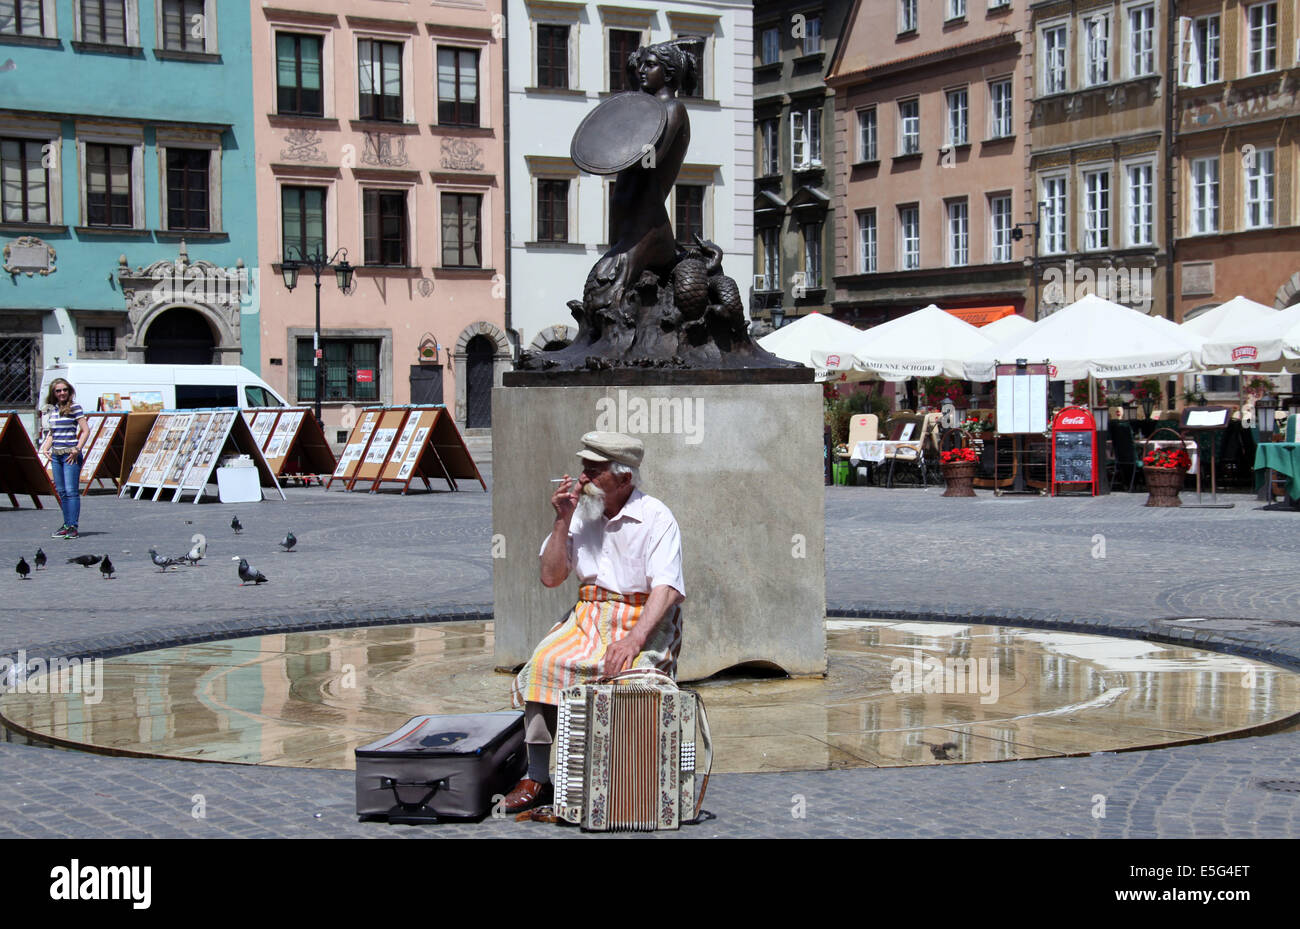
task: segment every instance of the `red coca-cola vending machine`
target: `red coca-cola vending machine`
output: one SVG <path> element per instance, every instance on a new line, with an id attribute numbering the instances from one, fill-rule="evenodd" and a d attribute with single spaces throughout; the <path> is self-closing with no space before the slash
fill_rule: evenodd
<path id="1" fill-rule="evenodd" d="M 1056 496 L 1058 485 L 1069 485 L 1066 489 L 1082 489 L 1077 485 L 1090 484 L 1091 495 L 1096 497 L 1100 484 L 1097 439 L 1095 420 L 1089 410 L 1079 407 L 1065 407 L 1053 419 L 1050 457 L 1051 461 L 1051 495 Z"/>

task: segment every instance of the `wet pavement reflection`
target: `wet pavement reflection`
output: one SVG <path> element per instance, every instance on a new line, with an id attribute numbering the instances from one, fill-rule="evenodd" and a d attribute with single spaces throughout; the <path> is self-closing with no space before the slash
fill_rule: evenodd
<path id="1" fill-rule="evenodd" d="M 811 770 L 1026 759 L 1170 744 L 1248 732 L 1300 714 L 1300 674 L 1246 659 L 1143 641 L 993 626 L 832 619 L 827 622 L 829 669 L 826 679 L 789 680 L 739 671 L 688 685 L 703 695 L 714 739 L 716 773 Z M 351 770 L 354 748 L 395 730 L 412 715 L 509 710 L 509 676 L 494 671 L 492 623 L 464 622 L 271 635 L 153 651 L 105 660 L 99 691 L 44 694 L 37 678 L 0 698 L 0 715 L 18 728 L 50 740 L 102 751 L 218 761 Z"/>

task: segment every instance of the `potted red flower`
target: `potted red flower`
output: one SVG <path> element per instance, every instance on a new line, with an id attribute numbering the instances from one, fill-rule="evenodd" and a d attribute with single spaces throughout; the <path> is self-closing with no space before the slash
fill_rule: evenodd
<path id="1" fill-rule="evenodd" d="M 958 448 L 942 452 L 940 458 L 940 466 L 945 479 L 946 487 L 943 497 L 974 497 L 973 481 L 978 467 L 978 455 L 974 448 Z"/>
<path id="2" fill-rule="evenodd" d="M 1182 505 L 1178 494 L 1183 486 L 1186 475 L 1191 466 L 1191 459 L 1184 448 L 1171 447 L 1154 449 L 1143 458 L 1145 478 L 1149 493 L 1145 506 L 1160 507 L 1176 507 Z"/>

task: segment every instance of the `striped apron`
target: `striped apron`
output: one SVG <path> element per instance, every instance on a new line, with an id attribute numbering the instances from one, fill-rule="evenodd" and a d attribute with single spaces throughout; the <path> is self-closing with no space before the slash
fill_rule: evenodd
<path id="1" fill-rule="evenodd" d="M 644 593 L 621 594 L 593 585 L 582 585 L 578 602 L 565 619 L 555 625 L 541 642 L 514 680 L 512 687 L 512 705 L 520 709 L 526 701 L 557 705 L 563 690 L 576 684 L 589 683 L 605 675 L 600 664 L 609 645 L 624 638 L 639 620 L 649 595 Z M 633 667 L 652 667 L 674 676 L 681 645 L 681 610 L 675 605 L 662 620 L 633 663 Z"/>

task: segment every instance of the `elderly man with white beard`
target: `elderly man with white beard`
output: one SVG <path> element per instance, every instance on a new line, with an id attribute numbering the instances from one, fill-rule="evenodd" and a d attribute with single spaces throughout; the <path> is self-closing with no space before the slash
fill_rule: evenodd
<path id="1" fill-rule="evenodd" d="M 680 531 L 666 504 L 636 489 L 644 450 L 641 440 L 616 432 L 591 432 L 582 437 L 583 470 L 576 483 L 567 473 L 550 499 L 556 518 L 540 552 L 541 582 L 548 587 L 557 587 L 575 572 L 579 582 L 578 602 L 570 613 L 547 634 L 513 682 L 512 696 L 515 707 L 524 706 L 529 771 L 505 798 L 504 810 L 512 814 L 551 802 L 553 793 L 548 770 L 560 694 L 568 687 L 609 677 L 629 668 L 654 668 L 674 676 L 681 643 L 681 603 L 684 599 Z"/>

